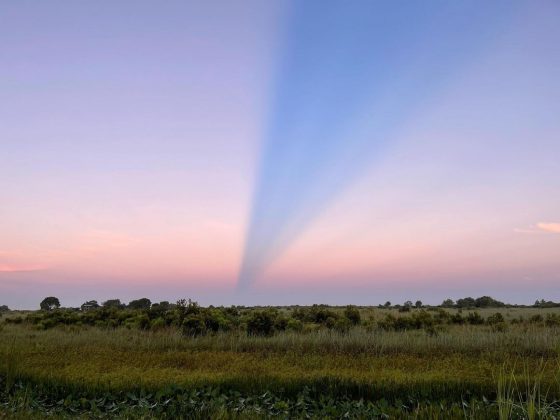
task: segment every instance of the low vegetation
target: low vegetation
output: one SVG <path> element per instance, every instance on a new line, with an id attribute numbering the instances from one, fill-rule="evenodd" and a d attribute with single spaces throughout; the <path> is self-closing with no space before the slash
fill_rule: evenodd
<path id="1" fill-rule="evenodd" d="M 190 300 L 152 304 L 147 298 L 123 304 L 117 298 L 100 304 L 90 300 L 78 309 L 62 308 L 51 299 L 48 309 L 28 312 L 5 311 L 0 321 L 0 415 L 15 417 L 96 418 L 100 417 L 149 418 L 264 418 L 272 416 L 304 418 L 346 417 L 359 418 L 559 418 L 560 408 L 560 311 L 555 305 L 516 307 L 480 297 L 467 307 L 453 303 L 430 308 L 420 302 L 376 307 L 333 307 L 325 306 L 260 308 L 236 307 L 203 307 Z"/>

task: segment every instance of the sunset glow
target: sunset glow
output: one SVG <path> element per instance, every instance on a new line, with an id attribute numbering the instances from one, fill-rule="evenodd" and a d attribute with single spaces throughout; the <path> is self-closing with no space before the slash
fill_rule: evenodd
<path id="1" fill-rule="evenodd" d="M 146 296 L 157 300 L 193 297 L 204 303 L 379 303 L 416 297 L 428 302 L 475 293 L 513 302 L 560 298 L 560 155 L 560 3 L 553 1 L 529 2 L 417 2 L 415 7 L 393 2 L 277 1 L 248 0 L 241 2 L 67 2 L 50 3 L 5 2 L 0 13 L 1 57 L 0 92 L 0 296 L 13 307 L 30 308 L 46 295 L 55 295 L 70 305 L 80 305 L 85 297 L 102 301 L 116 296 L 124 300 Z"/>

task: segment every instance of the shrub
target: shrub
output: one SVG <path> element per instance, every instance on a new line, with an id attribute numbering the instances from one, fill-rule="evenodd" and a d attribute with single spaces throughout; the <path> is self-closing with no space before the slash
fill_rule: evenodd
<path id="1" fill-rule="evenodd" d="M 272 311 L 257 310 L 252 312 L 247 322 L 247 332 L 249 335 L 268 336 L 272 335 L 274 331 L 274 327 L 275 317 Z"/>
<path id="2" fill-rule="evenodd" d="M 337 320 L 336 318 L 331 316 L 332 317 L 328 317 L 324 322 L 324 325 L 329 329 L 333 329 L 335 326 Z"/>
<path id="3" fill-rule="evenodd" d="M 161 317 L 159 317 L 151 321 L 151 324 L 150 329 L 156 331 L 160 330 L 164 328 L 165 328 L 166 324 L 165 320 Z"/>
<path id="4" fill-rule="evenodd" d="M 560 315 L 558 314 L 547 314 L 546 320 L 545 321 L 545 325 L 548 327 L 553 327 L 560 326 Z"/>
<path id="5" fill-rule="evenodd" d="M 144 330 L 148 330 L 150 328 L 151 324 L 149 317 L 145 314 L 143 314 L 136 317 L 136 323 L 137 327 Z"/>
<path id="6" fill-rule="evenodd" d="M 286 326 L 286 330 L 296 332 L 301 332 L 303 329 L 303 324 L 300 320 L 291 318 L 288 321 Z"/>
<path id="7" fill-rule="evenodd" d="M 465 319 L 460 313 L 456 313 L 454 314 L 449 316 L 449 322 L 453 324 L 457 324 L 461 325 L 465 323 Z"/>
<path id="8" fill-rule="evenodd" d="M 347 305 L 344 311 L 344 317 L 349 320 L 352 325 L 356 325 L 360 324 L 361 320 L 361 316 L 359 311 L 356 307 L 352 305 Z"/>
<path id="9" fill-rule="evenodd" d="M 188 336 L 194 337 L 206 334 L 206 325 L 202 316 L 193 314 L 189 314 L 183 321 L 182 326 L 182 331 L 183 335 Z"/>
<path id="10" fill-rule="evenodd" d="M 390 314 L 386 314 L 384 318 L 377 323 L 377 324 L 380 329 L 387 330 L 391 330 L 395 329 L 395 327 L 396 317 L 392 314 L 388 313 Z"/>
<path id="11" fill-rule="evenodd" d="M 281 315 L 277 317 L 274 323 L 274 330 L 279 331 L 285 331 L 287 327 L 288 322 L 288 318 L 282 315 Z"/>
<path id="12" fill-rule="evenodd" d="M 416 328 L 421 329 L 419 328 L 429 327 L 433 326 L 435 322 L 434 319 L 430 313 L 424 310 L 420 310 L 420 311 L 413 313 L 411 318 L 411 322 Z"/>
<path id="13" fill-rule="evenodd" d="M 466 319 L 469 324 L 474 325 L 480 325 L 484 324 L 484 320 L 478 312 L 471 312 L 467 315 Z"/>
<path id="14" fill-rule="evenodd" d="M 504 323 L 505 321 L 504 317 L 503 316 L 500 312 L 497 312 L 487 318 L 486 322 L 490 325 L 495 325 L 499 323 Z"/>
<path id="15" fill-rule="evenodd" d="M 313 305 L 309 310 L 307 319 L 306 320 L 310 322 L 314 322 L 320 324 L 325 324 L 329 318 L 337 319 L 338 317 L 337 313 L 336 313 L 331 310 L 325 305 Z"/>
<path id="16" fill-rule="evenodd" d="M 536 314 L 534 315 L 533 315 L 529 318 L 529 322 L 533 324 L 540 323 L 542 323 L 544 320 L 543 316 L 540 314 Z"/>
<path id="17" fill-rule="evenodd" d="M 214 308 L 209 310 L 199 311 L 204 317 L 206 328 L 210 331 L 216 332 L 219 331 L 228 331 L 231 327 L 231 321 L 227 318 L 225 314 L 222 310 Z"/>
<path id="18" fill-rule="evenodd" d="M 348 318 L 344 317 L 337 319 L 334 325 L 334 330 L 342 334 L 348 333 L 350 329 L 353 324 L 352 323 Z"/>

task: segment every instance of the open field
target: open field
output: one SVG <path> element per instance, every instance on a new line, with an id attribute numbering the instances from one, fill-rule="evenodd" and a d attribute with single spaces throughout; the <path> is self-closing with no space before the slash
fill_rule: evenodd
<path id="1" fill-rule="evenodd" d="M 387 415 L 391 417 L 432 418 L 546 418 L 560 414 L 560 327 L 546 319 L 556 319 L 559 308 L 506 308 L 463 311 L 463 315 L 478 312 L 484 320 L 480 324 L 432 322 L 417 327 L 387 328 L 387 316 L 406 319 L 425 317 L 431 312 L 415 308 L 405 313 L 389 309 L 361 308 L 359 322 L 343 329 L 331 328 L 316 322 L 304 322 L 300 330 L 275 330 L 269 334 L 247 334 L 251 313 L 261 311 L 246 308 L 238 326 L 223 330 L 189 335 L 175 325 L 145 329 L 122 326 L 111 328 L 83 325 L 52 325 L 45 329 L 45 319 L 13 323 L 15 314 L 5 315 L 0 334 L 0 374 L 2 378 L 2 409 L 6 416 L 55 414 L 59 416 L 120 416 L 125 418 L 178 417 L 222 418 L 282 415 L 286 417 L 337 417 L 345 415 L 356 418 Z M 284 308 L 275 315 L 293 320 L 294 310 Z M 344 318 L 344 308 L 329 308 L 339 316 L 338 322 Z M 495 312 L 503 313 L 503 320 L 491 323 Z M 123 310 L 113 314 L 133 313 L 136 317 L 143 312 Z M 27 316 L 54 316 L 31 312 Z M 454 309 L 444 309 L 452 315 L 459 312 Z"/>

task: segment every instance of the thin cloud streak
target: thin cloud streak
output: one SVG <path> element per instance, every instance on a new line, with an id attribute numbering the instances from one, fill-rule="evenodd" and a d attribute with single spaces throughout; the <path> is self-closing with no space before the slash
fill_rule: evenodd
<path id="1" fill-rule="evenodd" d="M 543 231 L 551 233 L 555 233 L 560 234 L 560 223 L 546 223 L 542 222 L 537 224 L 537 227 Z"/>

